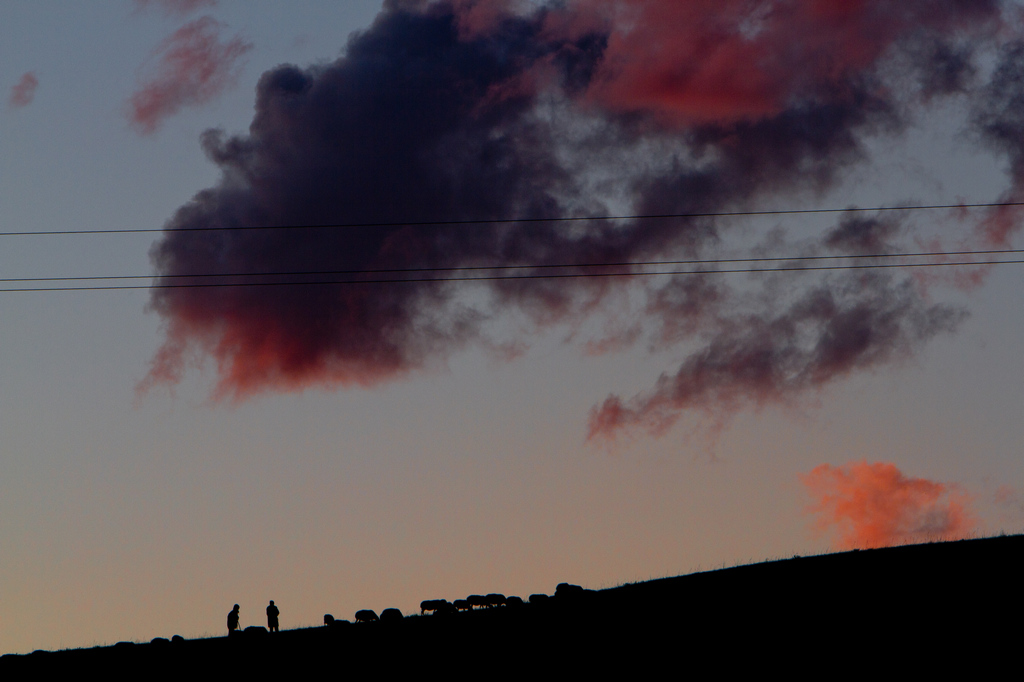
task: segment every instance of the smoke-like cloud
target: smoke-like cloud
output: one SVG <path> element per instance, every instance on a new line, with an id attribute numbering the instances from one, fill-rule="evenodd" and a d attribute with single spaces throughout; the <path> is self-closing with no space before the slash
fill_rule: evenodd
<path id="1" fill-rule="evenodd" d="M 1024 96 L 1024 40 L 1014 40 L 1000 47 L 997 65 L 990 80 L 973 99 L 973 128 L 982 142 L 995 151 L 1008 157 L 1010 167 L 1011 187 L 1000 197 L 1007 202 L 1019 202 L 1024 200 Z M 989 244 L 998 247 L 1008 246 L 1010 237 L 1019 230 L 1024 214 L 1019 207 L 1005 207 L 993 212 L 983 225 L 983 232 Z"/>
<path id="2" fill-rule="evenodd" d="M 1024 517 L 1024 496 L 1014 487 L 1004 484 L 999 484 L 991 493 L 992 502 L 997 514 L 998 521 L 1019 527 L 1021 521 Z"/>
<path id="3" fill-rule="evenodd" d="M 978 526 L 970 497 L 955 487 L 921 478 L 907 478 L 894 464 L 881 462 L 860 462 L 838 467 L 822 464 L 800 478 L 813 501 L 808 511 L 817 516 L 816 526 L 822 530 L 835 530 L 840 547 L 848 549 L 879 547 L 900 544 L 964 538 L 976 531 Z"/>
<path id="4" fill-rule="evenodd" d="M 692 214 L 755 207 L 765 201 L 828 190 L 867 155 L 865 138 L 905 131 L 917 107 L 966 92 L 988 93 L 973 120 L 974 130 L 996 131 L 1016 114 L 991 83 L 979 85 L 974 53 L 1002 39 L 1000 5 L 994 0 L 934 0 L 755 3 L 738 0 L 599 0 L 541 5 L 494 0 L 390 0 L 370 28 L 351 37 L 343 58 L 311 67 L 280 66 L 262 75 L 257 88 L 255 118 L 244 136 L 207 131 L 202 144 L 223 178 L 176 211 L 151 254 L 162 284 L 206 284 L 202 275 L 237 272 L 231 287 L 155 289 L 150 305 L 163 319 L 167 335 L 141 388 L 178 381 L 191 362 L 212 356 L 218 369 L 216 396 L 240 400 L 263 391 L 295 391 L 311 386 L 371 386 L 435 364 L 466 344 L 524 343 L 490 337 L 491 321 L 513 312 L 536 325 L 568 324 L 575 330 L 607 311 L 629 285 L 647 298 L 630 321 L 618 307 L 609 337 L 583 340 L 584 352 L 607 352 L 643 342 L 684 355 L 677 368 L 635 398 L 609 397 L 590 414 L 590 437 L 610 437 L 630 427 L 662 432 L 689 409 L 717 412 L 793 399 L 846 376 L 906 358 L 936 335 L 953 330 L 965 313 L 937 302 L 906 274 L 778 273 L 743 279 L 720 275 L 678 275 L 641 283 L 627 278 L 516 279 L 467 286 L 443 282 L 383 283 L 412 269 L 523 264 L 517 275 L 580 274 L 585 264 L 713 256 L 733 234 L 728 224 L 711 218 L 526 223 L 544 217 L 609 215 L 625 206 L 636 214 Z M 817 253 L 880 253 L 895 250 L 906 235 L 902 224 L 878 217 L 849 217 L 803 246 Z M 1014 158 L 1012 133 L 983 132 L 984 140 Z M 525 221 L 502 224 L 413 224 L 423 222 L 509 219 Z M 894 62 L 911 89 L 886 87 Z M 377 227 L 308 228 L 353 222 Z M 287 229 L 202 230 L 277 225 Z M 335 273 L 259 277 L 251 273 Z"/>
<path id="5" fill-rule="evenodd" d="M 32 72 L 26 72 L 11 89 L 8 103 L 11 108 L 21 108 L 29 105 L 33 100 L 39 84 L 38 77 Z"/>
<path id="6" fill-rule="evenodd" d="M 133 0 L 137 10 L 144 10 L 155 7 L 162 9 L 166 14 L 170 14 L 184 16 L 200 9 L 212 7 L 216 5 L 217 0 Z"/>
<path id="7" fill-rule="evenodd" d="M 224 25 L 207 16 L 188 23 L 162 42 L 154 53 L 156 63 L 155 72 L 131 97 L 128 104 L 129 121 L 143 134 L 150 134 L 156 131 L 164 120 L 186 106 L 197 106 L 211 101 L 236 82 L 241 59 L 253 46 L 239 37 L 223 42 L 220 35 Z"/>
<path id="8" fill-rule="evenodd" d="M 653 390 L 625 402 L 613 395 L 591 413 L 588 436 L 605 435 L 630 426 L 640 426 L 657 435 L 667 430 L 686 410 L 701 409 L 711 412 L 730 411 L 749 403 L 760 406 L 770 402 L 785 402 L 788 397 L 826 384 L 851 373 L 904 358 L 937 333 L 954 329 L 964 313 L 948 307 L 926 304 L 908 282 L 897 285 L 887 276 L 867 273 L 856 278 L 841 277 L 807 289 L 798 299 L 776 311 L 770 301 L 763 301 L 764 312 L 742 317 L 734 316 L 720 323 L 702 350 L 690 355 L 674 375 L 662 374 Z"/>

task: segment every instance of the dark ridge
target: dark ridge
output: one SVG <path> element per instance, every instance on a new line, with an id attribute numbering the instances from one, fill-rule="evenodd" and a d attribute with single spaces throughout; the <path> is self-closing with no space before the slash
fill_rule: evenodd
<path id="1" fill-rule="evenodd" d="M 1005 536 L 785 559 L 593 591 L 562 583 L 548 599 L 533 594 L 528 602 L 358 623 L 338 620 L 327 626 L 272 633 L 249 631 L 230 637 L 168 641 L 159 637 L 150 643 L 0 656 L 0 672 L 24 674 L 162 674 L 186 676 L 267 674 L 330 676 L 416 674 L 428 669 L 445 670 L 445 677 L 479 677 L 481 670 L 509 669 L 550 675 L 649 670 L 658 674 L 716 676 L 776 669 L 819 676 L 850 670 L 946 671 L 950 665 L 989 665 L 995 660 L 1016 658 L 1020 601 L 1018 582 L 1024 554 L 1024 536 Z"/>

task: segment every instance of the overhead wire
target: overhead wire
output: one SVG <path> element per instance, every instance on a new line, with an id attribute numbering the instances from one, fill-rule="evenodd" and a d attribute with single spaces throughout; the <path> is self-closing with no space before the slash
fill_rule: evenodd
<path id="1" fill-rule="evenodd" d="M 422 283 L 547 279 L 575 279 L 593 277 L 644 277 L 674 275 L 699 275 L 926 267 L 981 266 L 1020 264 L 1023 260 L 991 260 L 904 262 L 908 259 L 1009 255 L 1024 253 L 1024 249 L 976 250 L 819 255 L 744 257 L 704 259 L 629 261 L 590 263 L 556 263 L 316 270 L 265 272 L 190 273 L 159 274 L 0 278 L 0 284 L 15 284 L 142 280 L 158 280 L 148 284 L 83 285 L 0 288 L 0 293 L 42 291 L 78 291 L 316 285 Z M 872 207 L 859 207 L 611 216 L 378 223 L 350 223 L 326 225 L 259 226 L 183 228 L 187 231 L 356 227 L 426 226 L 600 220 L 640 220 L 645 219 L 780 215 L 983 208 L 1024 206 L 1024 202 L 990 202 L 986 203 Z M 886 259 L 890 262 L 705 269 L 595 272 L 594 269 L 682 266 L 712 266 L 745 263 L 805 263 L 810 261 L 865 260 Z M 504 273 L 516 270 L 532 271 L 525 274 L 476 274 L 469 276 L 438 276 L 331 279 L 304 279 L 234 282 L 208 281 L 177 283 L 172 280 L 205 280 L 231 278 L 330 277 L 368 275 L 408 275 L 434 273 Z M 123 233 L 166 232 L 162 229 L 132 229 L 128 230 L 68 230 L 36 232 L 0 232 L 0 236 L 116 234 Z M 549 272 L 552 270 L 572 270 L 568 272 Z"/>
<path id="2" fill-rule="evenodd" d="M 0 293 L 60 291 L 100 291 L 244 287 L 381 284 L 463 282 L 517 280 L 649 277 L 656 276 L 799 272 L 965 266 L 987 266 L 1017 264 L 1024 264 L 1024 259 L 1010 260 L 964 261 L 942 261 L 936 262 L 810 265 L 770 268 L 762 267 L 709 270 L 631 271 L 619 272 L 581 272 L 538 274 L 513 274 L 470 276 L 326 280 L 304 280 L 237 282 L 165 283 L 131 285 L 0 288 Z M 98 277 L 94 278 L 55 278 L 51 280 L 40 279 L 32 281 L 52 281 L 96 279 L 118 279 L 118 277 Z M 201 277 L 194 275 L 186 275 L 182 277 Z M 489 268 L 468 268 L 485 270 Z M 517 266 L 524 269 L 528 266 Z"/>
<path id="3" fill-rule="evenodd" d="M 825 214 L 871 212 L 891 212 L 1012 207 L 1024 206 L 1024 202 L 986 202 L 972 203 L 896 206 L 797 209 L 777 209 L 742 211 L 696 212 L 599 216 L 530 217 L 510 218 L 406 221 L 330 223 L 318 224 L 213 226 L 195 227 L 180 227 L 169 230 L 157 228 L 18 231 L 0 231 L 0 237 L 29 236 L 51 236 L 196 232 L 296 229 L 407 227 L 426 227 L 531 223 L 552 223 L 696 218 L 725 217 L 749 217 L 779 215 Z"/>
<path id="4" fill-rule="evenodd" d="M 744 257 L 705 259 L 626 261 L 590 263 L 552 263 L 528 264 L 451 266 L 401 268 L 381 268 L 247 272 L 126 275 L 72 276 L 47 277 L 0 278 L 0 283 L 25 283 L 38 282 L 199 278 L 307 276 L 371 274 L 523 270 L 625 267 L 640 267 L 694 265 L 713 265 L 754 262 L 796 262 L 851 259 L 886 259 L 963 256 L 1002 255 L 1024 253 L 1024 249 L 990 249 L 976 250 L 819 255 Z M 707 272 L 745 272 L 784 271 L 779 268 L 766 268 Z M 988 261 L 983 263 L 975 262 L 949 263 L 959 265 L 1004 263 L 1016 261 Z M 790 270 L 812 269 L 810 266 Z M 836 269 L 821 267 L 816 269 Z"/>

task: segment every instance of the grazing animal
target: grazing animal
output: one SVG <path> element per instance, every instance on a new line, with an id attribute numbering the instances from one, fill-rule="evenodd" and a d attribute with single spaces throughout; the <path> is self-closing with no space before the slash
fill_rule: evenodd
<path id="1" fill-rule="evenodd" d="M 355 622 L 372 622 L 379 621 L 379 618 L 374 610 L 364 609 L 365 610 L 360 610 L 355 613 Z"/>
<path id="2" fill-rule="evenodd" d="M 388 608 L 383 610 L 379 618 L 381 622 L 396 622 L 402 620 L 403 616 L 400 610 L 396 608 Z"/>
<path id="3" fill-rule="evenodd" d="M 495 608 L 500 606 L 504 606 L 506 602 L 505 596 L 497 593 L 493 593 L 486 596 L 487 603 L 486 604 L 487 608 Z"/>
<path id="4" fill-rule="evenodd" d="M 445 608 L 449 603 L 448 600 L 440 599 L 423 600 L 420 605 L 421 609 L 421 615 L 429 611 L 436 612 Z"/>
<path id="5" fill-rule="evenodd" d="M 471 609 L 476 608 L 485 608 L 488 604 L 487 597 L 480 595 L 469 595 L 466 600 L 469 604 Z"/>
<path id="6" fill-rule="evenodd" d="M 458 599 L 453 602 L 453 607 L 458 611 L 467 611 L 472 609 L 472 607 L 467 599 Z"/>
<path id="7" fill-rule="evenodd" d="M 566 597 L 573 598 L 583 595 L 585 591 L 581 586 L 566 583 L 562 583 L 556 586 L 555 597 L 560 598 Z"/>
<path id="8" fill-rule="evenodd" d="M 510 596 L 505 599 L 505 605 L 508 607 L 519 607 L 524 605 L 523 599 L 517 596 Z"/>
<path id="9" fill-rule="evenodd" d="M 330 626 L 336 621 L 332 614 L 325 614 L 323 618 L 323 622 L 325 626 Z"/>
<path id="10" fill-rule="evenodd" d="M 587 594 L 592 592 L 592 590 L 587 590 L 580 586 L 566 583 L 561 583 L 556 587 L 555 598 L 559 603 L 577 605 L 584 601 Z"/>
<path id="11" fill-rule="evenodd" d="M 546 594 L 531 594 L 528 599 L 530 604 L 540 604 L 546 602 L 550 599 L 550 596 Z"/>

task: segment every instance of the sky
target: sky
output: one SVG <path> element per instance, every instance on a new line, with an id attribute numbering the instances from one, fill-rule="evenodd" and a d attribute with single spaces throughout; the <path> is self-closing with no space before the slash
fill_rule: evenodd
<path id="1" fill-rule="evenodd" d="M 230 606 L 240 603 L 242 625 L 260 624 L 272 598 L 287 629 L 368 608 L 417 612 L 420 600 L 496 592 L 526 596 L 569 582 L 595 588 L 799 554 L 1020 531 L 1024 525 L 1024 374 L 1021 264 L 794 271 L 795 266 L 989 260 L 990 256 L 895 258 L 891 254 L 1012 249 L 1021 245 L 1017 207 L 720 216 L 708 214 L 1024 201 L 1024 43 L 1018 2 L 783 1 L 471 0 L 402 1 L 10 0 L 0 7 L 0 371 L 0 653 L 222 634 Z M 649 274 L 751 268 L 776 272 Z M 775 258 L 687 266 L 677 261 Z"/>

